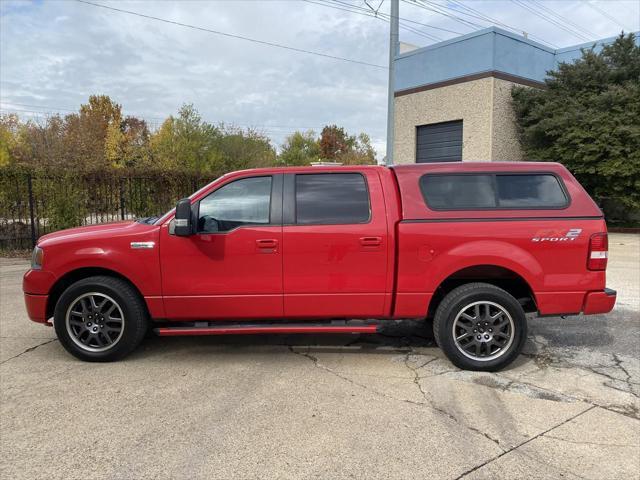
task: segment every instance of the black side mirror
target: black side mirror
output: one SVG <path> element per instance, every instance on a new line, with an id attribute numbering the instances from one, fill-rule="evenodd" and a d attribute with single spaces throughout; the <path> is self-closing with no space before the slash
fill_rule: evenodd
<path id="1" fill-rule="evenodd" d="M 193 227 L 191 206 L 191 202 L 189 198 L 185 198 L 177 202 L 174 220 L 174 234 L 177 236 L 190 236 L 193 232 Z"/>

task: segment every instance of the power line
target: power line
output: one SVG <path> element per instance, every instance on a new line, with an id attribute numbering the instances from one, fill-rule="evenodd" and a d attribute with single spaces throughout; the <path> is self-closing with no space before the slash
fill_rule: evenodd
<path id="1" fill-rule="evenodd" d="M 560 21 L 565 22 L 575 29 L 578 33 L 583 33 L 593 38 L 597 37 L 596 34 L 586 29 L 569 19 L 563 16 L 551 8 L 546 6 L 542 3 L 536 0 L 530 0 L 530 3 L 537 5 L 541 9 L 546 12 L 558 19 Z"/>
<path id="2" fill-rule="evenodd" d="M 452 4 L 458 5 L 462 8 L 477 15 L 475 18 L 481 19 L 491 23 L 502 27 L 512 31 L 518 34 L 523 34 L 527 33 L 528 37 L 539 42 L 544 43 L 555 48 L 558 48 L 558 46 L 552 43 L 534 35 L 528 33 L 523 30 L 505 23 L 481 12 L 469 6 L 464 4 L 458 0 L 449 0 Z"/>
<path id="3" fill-rule="evenodd" d="M 454 15 L 448 14 L 442 10 L 450 10 L 462 15 L 475 19 L 501 26 L 516 33 L 520 34 L 524 33 L 524 30 L 502 22 L 464 4 L 459 1 L 451 0 L 454 4 L 456 4 L 468 11 L 464 11 L 445 5 L 440 5 L 429 0 L 402 0 L 409 4 L 421 7 L 439 14 L 447 16 L 453 20 L 466 26 L 470 26 L 477 28 L 484 28 L 483 26 Z M 537 41 L 548 45 L 554 48 L 559 48 L 552 43 L 534 35 L 529 35 L 529 37 Z M 416 2 L 429 4 L 431 8 L 425 5 L 421 5 Z"/>
<path id="4" fill-rule="evenodd" d="M 319 130 L 319 128 L 315 129 L 303 127 L 295 130 L 279 130 L 275 128 L 278 126 L 256 126 L 242 125 L 234 123 L 227 123 L 221 122 L 226 126 L 233 128 L 242 128 L 247 131 L 252 130 L 258 133 L 262 133 L 274 136 L 289 135 L 300 131 L 315 130 Z M 58 112 L 47 112 L 27 110 L 18 110 L 11 108 L 0 107 L 0 113 L 14 114 L 21 115 L 25 115 L 34 119 L 39 123 L 43 120 L 48 120 L 53 116 L 57 116 Z M 145 119 L 143 119 L 153 130 L 157 130 L 162 122 L 149 122 Z"/>
<path id="5" fill-rule="evenodd" d="M 300 53 L 304 53 L 330 59 L 337 60 L 388 70 L 387 66 L 356 60 L 324 53 L 298 48 L 276 43 L 219 31 L 162 18 L 144 14 L 132 11 L 95 3 L 85 0 L 76 0 L 77 2 L 96 7 L 112 11 L 123 13 L 174 25 L 214 34 L 230 38 L 238 39 L 258 44 L 294 51 Z"/>
<path id="6" fill-rule="evenodd" d="M 627 28 L 614 17 L 594 4 L 593 4 L 588 1 L 587 1 L 583 3 L 585 4 L 595 11 L 598 12 L 606 18 L 607 18 L 622 28 L 624 29 Z"/>
<path id="7" fill-rule="evenodd" d="M 346 12 L 354 13 L 388 22 L 389 20 L 387 15 L 383 13 L 376 13 L 360 7 L 336 0 L 328 4 L 329 0 L 325 0 L 327 3 L 321 2 L 322 0 L 317 1 L 311 0 L 303 0 L 309 3 Z M 406 25 L 402 22 L 402 28 L 425 38 L 435 41 L 440 41 L 443 39 L 436 36 L 419 30 L 413 27 Z M 332 4 L 334 3 L 344 5 L 344 7 Z"/>
<path id="8" fill-rule="evenodd" d="M 473 29 L 479 29 L 483 28 L 483 26 L 473 22 L 464 19 L 458 16 L 442 11 L 448 7 L 443 7 L 437 4 L 432 3 L 427 1 L 413 0 L 402 0 L 407 3 L 421 8 L 444 16 Z"/>
<path id="9" fill-rule="evenodd" d="M 567 27 L 563 23 L 556 20 L 543 12 L 535 9 L 533 5 L 531 5 L 525 1 L 517 0 L 511 0 L 511 2 L 523 8 L 537 16 L 560 28 L 566 32 L 576 37 L 589 42 L 589 38 L 579 32 Z"/>
<path id="10" fill-rule="evenodd" d="M 4 107 L 0 106 L 0 110 L 15 113 L 27 113 L 37 115 L 44 117 L 54 115 L 58 115 L 64 112 L 78 112 L 78 109 L 73 109 L 58 107 L 49 107 L 36 105 L 15 103 L 11 102 L 0 102 Z M 212 124 L 223 124 L 232 127 L 240 127 L 252 129 L 266 129 L 274 132 L 278 129 L 284 129 L 290 132 L 301 130 L 316 130 L 324 127 L 318 126 L 311 127 L 307 126 L 279 125 L 265 124 L 256 124 L 228 122 L 221 121 L 215 122 L 204 119 L 205 122 Z M 139 118 L 153 124 L 163 123 L 168 118 L 158 117 L 148 117 L 130 114 Z M 48 111 L 42 111 L 12 108 L 16 106 L 32 108 L 46 109 Z"/>
<path id="11" fill-rule="evenodd" d="M 379 12 L 379 8 L 375 9 L 365 1 L 365 3 L 369 8 L 369 9 L 348 3 L 349 2 L 338 0 L 318 0 L 320 1 L 324 1 L 323 5 L 330 8 L 337 8 L 375 18 L 378 18 L 387 22 L 390 22 L 390 15 L 383 12 Z M 398 17 L 398 19 L 404 22 L 416 24 L 426 27 L 441 30 L 436 27 L 433 27 L 406 19 Z M 431 34 L 417 30 L 414 31 L 431 36 L 438 40 L 442 40 L 442 39 Z M 339 4 L 344 6 L 342 7 L 338 7 L 332 4 Z M 411 27 L 405 27 L 408 29 Z"/>

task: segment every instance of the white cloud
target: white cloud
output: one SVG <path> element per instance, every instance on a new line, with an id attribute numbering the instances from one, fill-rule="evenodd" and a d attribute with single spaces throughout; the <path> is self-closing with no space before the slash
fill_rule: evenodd
<path id="1" fill-rule="evenodd" d="M 329 122 L 344 126 L 351 133 L 368 132 L 379 154 L 384 152 L 385 136 L 387 71 L 380 69 L 273 48 L 68 1 L 30 2 L 0 2 L 0 92 L 3 109 L 15 103 L 74 109 L 92 93 L 106 93 L 123 105 L 126 112 L 148 118 L 152 124 L 174 112 L 184 103 L 193 103 L 208 121 L 261 127 L 278 145 L 293 128 L 319 128 Z M 112 6 L 198 26 L 383 65 L 387 62 L 388 24 L 382 21 L 301 1 L 211 1 L 207 2 L 121 1 L 107 4 Z M 466 5 L 560 46 L 576 45 L 583 41 L 506 0 L 462 1 Z M 621 27 L 581 1 L 543 1 L 543 4 L 601 38 L 618 34 Z M 593 3 L 631 30 L 640 29 L 640 1 L 599 0 Z M 448 18 L 403 2 L 400 17 L 467 33 L 473 30 Z M 401 39 L 419 46 L 433 42 L 403 29 Z M 418 27 L 442 38 L 452 38 L 454 34 Z M 460 8 L 454 1 L 435 0 L 442 5 Z M 390 4 L 385 0 L 380 11 L 387 12 Z M 363 7 L 365 2 L 355 0 L 348 3 Z"/>

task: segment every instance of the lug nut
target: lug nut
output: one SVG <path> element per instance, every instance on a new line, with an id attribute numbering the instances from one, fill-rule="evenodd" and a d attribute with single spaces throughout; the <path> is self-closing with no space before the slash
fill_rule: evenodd
<path id="1" fill-rule="evenodd" d="M 98 330 L 97 327 L 93 327 L 93 331 L 96 332 Z"/>
<path id="2" fill-rule="evenodd" d="M 88 321 L 87 326 L 91 327 L 93 325 L 91 324 L 93 323 L 89 322 Z"/>
<path id="3" fill-rule="evenodd" d="M 477 333 L 477 329 L 475 329 L 474 328 L 473 333 Z"/>
<path id="4" fill-rule="evenodd" d="M 485 339 L 489 340 L 487 339 L 489 339 L 489 335 L 487 333 L 485 336 Z"/>
<path id="5" fill-rule="evenodd" d="M 489 332 L 492 332 L 493 331 L 492 328 L 489 328 Z"/>
<path id="6" fill-rule="evenodd" d="M 480 340 L 482 339 L 482 336 L 481 335 L 477 335 L 477 339 Z"/>

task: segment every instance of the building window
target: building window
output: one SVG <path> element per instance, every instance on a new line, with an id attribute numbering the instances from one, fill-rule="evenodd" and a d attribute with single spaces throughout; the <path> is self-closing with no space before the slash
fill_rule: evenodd
<path id="1" fill-rule="evenodd" d="M 355 224 L 368 222 L 370 217 L 370 209 L 368 189 L 364 177 L 359 173 L 331 173 L 327 174 L 296 174 L 296 188 L 295 192 L 296 206 L 296 224 Z"/>
<path id="2" fill-rule="evenodd" d="M 499 174 L 483 173 L 481 174 L 427 174 L 422 176 L 420 180 L 420 187 L 425 201 L 428 207 L 434 210 L 512 209 L 554 209 L 565 208 L 569 203 L 565 188 L 558 177 L 550 173 L 532 174 Z"/>
<path id="3" fill-rule="evenodd" d="M 451 162 L 458 161 L 462 161 L 462 138 L 463 120 L 418 126 L 416 133 L 416 163 Z"/>

